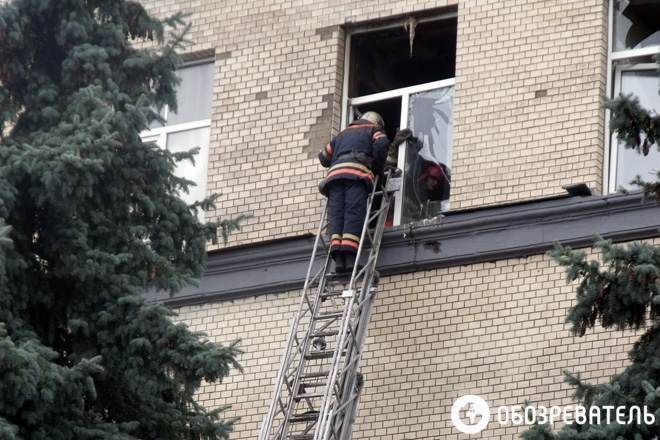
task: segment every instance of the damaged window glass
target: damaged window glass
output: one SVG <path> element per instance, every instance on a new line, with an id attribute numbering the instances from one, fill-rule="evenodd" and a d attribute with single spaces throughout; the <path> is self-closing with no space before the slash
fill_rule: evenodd
<path id="1" fill-rule="evenodd" d="M 614 5 L 614 50 L 617 51 L 642 48 L 660 45 L 660 1 L 638 0 L 615 0 Z"/>
<path id="2" fill-rule="evenodd" d="M 454 86 L 412 94 L 409 100 L 408 124 L 417 139 L 410 141 L 406 149 L 404 181 L 404 201 L 402 213 L 402 223 L 435 217 L 448 208 L 451 176 L 451 157 Z"/>

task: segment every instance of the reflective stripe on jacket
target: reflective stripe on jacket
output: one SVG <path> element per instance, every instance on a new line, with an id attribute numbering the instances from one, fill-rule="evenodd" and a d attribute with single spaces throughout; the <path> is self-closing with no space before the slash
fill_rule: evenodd
<path id="1" fill-rule="evenodd" d="M 319 160 L 323 166 L 330 169 L 326 177 L 319 185 L 320 191 L 325 195 L 328 183 L 336 179 L 345 179 L 362 180 L 366 182 L 370 189 L 374 181 L 374 175 L 382 172 L 388 152 L 389 141 L 384 131 L 377 126 L 366 120 L 356 120 L 329 142 L 319 153 Z"/>

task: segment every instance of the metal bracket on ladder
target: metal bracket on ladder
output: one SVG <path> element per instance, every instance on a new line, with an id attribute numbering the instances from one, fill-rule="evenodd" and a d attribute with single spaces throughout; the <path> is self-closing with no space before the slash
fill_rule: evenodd
<path id="1" fill-rule="evenodd" d="M 342 291 L 342 297 L 345 298 L 351 298 L 354 294 L 355 293 L 354 290 L 350 289 L 348 289 Z"/>
<path id="2" fill-rule="evenodd" d="M 378 274 L 375 269 L 392 196 L 401 186 L 401 179 L 388 172 L 380 189 L 377 181 L 369 197 L 356 262 L 363 262 L 362 266 L 355 265 L 352 274 L 343 276 L 329 273 L 330 263 L 329 247 L 324 237 L 327 231 L 327 207 L 322 214 L 297 313 L 292 320 L 286 346 L 278 373 L 272 400 L 260 430 L 259 440 L 350 440 L 363 380 L 359 366 L 372 308 L 377 292 Z M 317 262 L 320 258 L 322 262 L 320 269 Z"/>

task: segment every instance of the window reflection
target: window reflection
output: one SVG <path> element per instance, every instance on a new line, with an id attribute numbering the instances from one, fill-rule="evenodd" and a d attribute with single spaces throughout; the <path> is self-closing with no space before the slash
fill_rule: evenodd
<path id="1" fill-rule="evenodd" d="M 628 189 L 640 189 L 629 184 L 638 174 L 646 181 L 654 181 L 660 168 L 660 153 L 655 145 L 651 147 L 649 154 L 645 156 L 633 149 L 625 148 L 624 144 L 619 142 L 617 157 L 616 188 L 622 187 Z M 642 107 L 651 110 L 660 111 L 660 95 L 658 95 L 659 82 L 657 70 L 634 70 L 632 71 L 622 71 L 621 76 L 621 93 L 635 95 L 639 100 Z"/>
<path id="2" fill-rule="evenodd" d="M 206 195 L 206 186 L 208 149 L 210 137 L 210 127 L 207 126 L 189 130 L 171 133 L 167 137 L 167 149 L 173 153 L 189 151 L 192 148 L 198 147 L 200 149 L 195 159 L 195 164 L 189 160 L 184 160 L 177 163 L 175 173 L 177 176 L 185 178 L 194 182 L 195 186 L 189 188 L 189 193 L 185 194 L 181 194 L 181 198 L 190 204 L 204 199 Z"/>

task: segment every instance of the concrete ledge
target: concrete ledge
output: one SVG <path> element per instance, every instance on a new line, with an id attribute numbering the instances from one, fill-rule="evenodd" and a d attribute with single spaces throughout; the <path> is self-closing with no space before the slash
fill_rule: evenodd
<path id="1" fill-rule="evenodd" d="M 386 231 L 379 260 L 379 272 L 386 275 L 519 257 L 544 253 L 557 241 L 577 247 L 591 245 L 593 234 L 600 234 L 617 242 L 660 236 L 660 204 L 654 201 L 643 201 L 639 194 L 577 197 L 559 197 L 473 210 L 450 212 L 444 217 L 422 224 L 400 226 Z M 313 236 L 303 236 L 210 252 L 207 270 L 198 287 L 189 287 L 171 296 L 164 292 L 147 293 L 148 300 L 163 302 L 173 306 L 188 305 L 291 290 L 302 287 L 314 240 Z"/>

